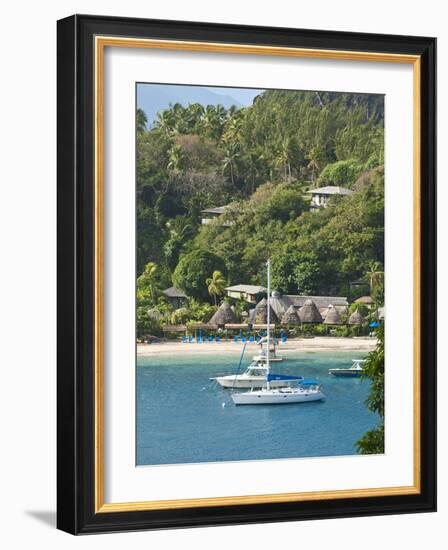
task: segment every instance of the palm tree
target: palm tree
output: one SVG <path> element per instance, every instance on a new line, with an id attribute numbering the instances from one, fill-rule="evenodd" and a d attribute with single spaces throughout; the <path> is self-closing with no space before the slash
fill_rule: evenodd
<path id="1" fill-rule="evenodd" d="M 236 162 L 240 155 L 238 148 L 238 144 L 234 143 L 230 143 L 225 146 L 223 162 L 223 166 L 224 172 L 229 170 L 232 185 L 234 185 L 235 176 L 236 168 Z"/>
<path id="2" fill-rule="evenodd" d="M 291 164 L 290 157 L 291 159 L 291 148 L 290 141 L 287 137 L 281 141 L 280 147 L 277 154 L 276 163 L 277 166 L 281 166 L 283 169 L 285 181 L 286 180 L 290 182 L 292 177 Z"/>
<path id="3" fill-rule="evenodd" d="M 210 295 L 214 297 L 215 306 L 217 305 L 217 301 L 216 297 L 219 295 L 223 295 L 225 290 L 226 280 L 221 272 L 217 270 L 215 270 L 212 275 L 212 277 L 206 279 L 206 283 L 208 287 L 208 291 Z"/>
<path id="4" fill-rule="evenodd" d="M 249 151 L 244 159 L 244 163 L 247 167 L 247 175 L 249 176 L 251 183 L 251 193 L 255 192 L 255 181 L 260 172 L 263 167 L 264 156 L 257 151 Z"/>
<path id="5" fill-rule="evenodd" d="M 157 119 L 155 122 L 155 126 L 161 130 L 165 135 L 169 136 L 173 134 L 175 127 L 176 121 L 172 110 L 167 109 L 157 113 Z"/>
<path id="6" fill-rule="evenodd" d="M 220 134 L 221 128 L 221 122 L 218 117 L 215 108 L 211 105 L 207 105 L 204 113 L 202 118 L 202 122 L 205 132 L 208 137 L 215 138 Z"/>
<path id="7" fill-rule="evenodd" d="M 147 117 L 145 113 L 142 109 L 138 108 L 136 114 L 136 128 L 137 134 L 141 134 L 145 132 L 147 129 L 147 121 L 148 123 Z"/>
<path id="8" fill-rule="evenodd" d="M 153 302 L 155 298 L 156 288 L 156 282 L 157 264 L 153 262 L 148 262 L 145 267 L 143 273 L 138 277 L 137 282 L 137 287 L 141 289 L 148 288 L 150 292 L 150 297 Z"/>
<path id="9" fill-rule="evenodd" d="M 369 271 L 366 272 L 366 277 L 369 283 L 371 295 L 373 295 L 377 287 L 383 283 L 384 279 L 384 274 L 383 267 L 381 263 L 377 261 L 372 261 L 369 265 Z"/>
<path id="10" fill-rule="evenodd" d="M 309 154 L 309 162 L 306 169 L 311 170 L 311 180 L 314 184 L 314 182 L 321 168 L 322 157 L 323 157 L 322 153 L 318 147 L 312 147 Z"/>
<path id="11" fill-rule="evenodd" d="M 183 167 L 184 158 L 182 148 L 178 144 L 174 144 L 171 148 L 169 152 L 169 161 L 167 167 L 174 172 L 177 173 L 181 171 Z"/>
<path id="12" fill-rule="evenodd" d="M 186 114 L 186 120 L 188 127 L 188 132 L 193 132 L 198 130 L 201 122 L 204 115 L 205 109 L 201 104 L 197 103 L 192 103 L 187 107 Z"/>

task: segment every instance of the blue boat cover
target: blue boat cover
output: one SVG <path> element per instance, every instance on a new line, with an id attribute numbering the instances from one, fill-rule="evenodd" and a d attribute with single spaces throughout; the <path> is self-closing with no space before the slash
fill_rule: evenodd
<path id="1" fill-rule="evenodd" d="M 310 385 L 308 386 L 315 385 L 319 385 L 318 381 L 314 380 L 304 380 L 299 384 L 302 385 Z"/>
<path id="2" fill-rule="evenodd" d="M 286 375 L 276 374 L 268 374 L 267 379 L 268 381 L 281 380 L 287 381 L 290 380 L 303 380 L 303 377 L 299 376 Z"/>

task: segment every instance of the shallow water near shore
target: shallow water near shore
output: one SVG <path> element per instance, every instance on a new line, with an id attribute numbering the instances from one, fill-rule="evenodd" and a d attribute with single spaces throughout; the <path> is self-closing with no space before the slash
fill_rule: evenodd
<path id="1" fill-rule="evenodd" d="M 298 375 L 318 380 L 326 397 L 325 402 L 268 406 L 234 406 L 230 390 L 222 388 L 208 378 L 223 374 L 230 374 L 236 371 L 240 358 L 234 354 L 185 354 L 173 356 L 142 356 L 137 359 L 136 448 L 136 465 L 150 465 L 249 460 L 351 455 L 356 453 L 355 442 L 368 430 L 376 426 L 379 420 L 378 416 L 368 411 L 364 403 L 369 391 L 369 381 L 355 378 L 336 378 L 328 374 L 328 368 L 349 367 L 352 359 L 365 357 L 366 353 L 342 352 L 306 352 L 285 355 L 286 360 L 272 365 L 271 372 Z M 249 354 L 243 361 L 243 368 L 248 365 L 251 358 Z"/>

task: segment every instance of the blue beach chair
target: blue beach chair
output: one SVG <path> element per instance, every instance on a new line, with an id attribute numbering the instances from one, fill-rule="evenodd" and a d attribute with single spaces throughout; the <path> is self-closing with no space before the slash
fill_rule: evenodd
<path id="1" fill-rule="evenodd" d="M 216 343 L 219 343 L 220 342 L 220 338 L 221 337 L 217 336 L 215 338 Z"/>
<path id="2" fill-rule="evenodd" d="M 239 336 L 234 336 L 233 338 L 233 342 L 236 343 L 238 343 L 239 338 L 237 337 Z"/>

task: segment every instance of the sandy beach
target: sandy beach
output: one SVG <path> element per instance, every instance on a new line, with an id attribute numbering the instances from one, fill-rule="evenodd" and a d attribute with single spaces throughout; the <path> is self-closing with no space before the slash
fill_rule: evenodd
<path id="1" fill-rule="evenodd" d="M 314 352 L 349 351 L 370 352 L 376 347 L 376 339 L 368 337 L 355 337 L 351 338 L 337 337 L 315 337 L 313 338 L 298 338 L 290 339 L 285 343 L 279 343 L 277 353 L 280 354 L 291 352 Z M 216 352 L 221 353 L 233 353 L 237 354 L 241 353 L 244 344 L 240 342 L 236 343 L 232 341 L 209 342 L 197 343 L 183 343 L 179 341 L 168 341 L 149 344 L 137 344 L 137 356 L 143 356 L 158 355 L 162 354 L 169 355 L 171 354 L 194 353 L 212 354 Z M 246 352 L 256 352 L 260 347 L 255 343 L 247 343 Z"/>

